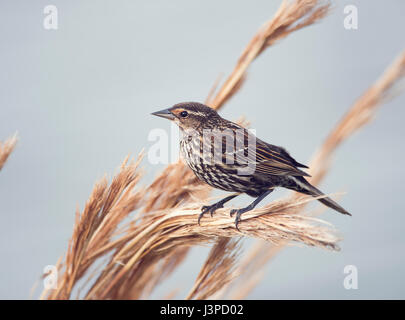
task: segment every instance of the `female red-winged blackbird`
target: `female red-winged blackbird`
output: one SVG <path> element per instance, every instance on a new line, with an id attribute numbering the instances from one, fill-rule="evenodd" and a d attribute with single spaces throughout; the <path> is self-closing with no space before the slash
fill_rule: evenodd
<path id="1" fill-rule="evenodd" d="M 205 213 L 209 212 L 212 216 L 216 209 L 222 208 L 224 204 L 240 194 L 245 193 L 256 198 L 250 205 L 244 208 L 231 210 L 231 216 L 236 213 L 235 224 L 237 230 L 241 214 L 251 210 L 278 186 L 316 197 L 324 194 L 312 185 L 303 176 L 310 176 L 298 168 L 309 168 L 297 162 L 284 148 L 269 144 L 257 138 L 248 130 L 219 116 L 217 112 L 208 106 L 194 102 L 179 103 L 170 108 L 152 114 L 174 121 L 179 126 L 181 134 L 180 147 L 182 156 L 198 178 L 215 188 L 233 192 L 233 194 L 210 206 L 204 206 L 198 220 L 198 224 Z M 351 215 L 329 197 L 317 199 L 327 206 L 343 214 Z"/>

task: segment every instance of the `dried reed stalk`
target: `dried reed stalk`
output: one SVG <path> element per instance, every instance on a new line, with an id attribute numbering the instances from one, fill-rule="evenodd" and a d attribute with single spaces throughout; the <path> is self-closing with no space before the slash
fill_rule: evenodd
<path id="1" fill-rule="evenodd" d="M 42 297 L 49 299 L 68 299 L 80 280 L 91 284 L 84 297 L 88 299 L 130 299 L 147 297 L 154 287 L 166 277 L 182 262 L 187 253 L 187 248 L 199 244 L 216 242 L 212 252 L 205 263 L 194 287 L 188 296 L 190 298 L 207 298 L 214 295 L 213 287 L 218 293 L 233 279 L 235 262 L 237 255 L 233 253 L 236 247 L 233 241 L 223 239 L 238 236 L 248 236 L 277 243 L 281 241 L 293 241 L 328 248 L 336 249 L 339 238 L 331 228 L 318 219 L 296 214 L 296 209 L 314 198 L 301 198 L 293 203 L 283 200 L 277 201 L 265 207 L 245 214 L 240 227 L 243 233 L 237 231 L 226 209 L 219 210 L 214 219 L 204 219 L 202 227 L 196 224 L 202 201 L 206 200 L 210 191 L 209 187 L 200 183 L 191 171 L 180 162 L 170 165 L 146 188 L 135 188 L 140 176 L 136 169 L 139 159 L 136 164 L 124 165 L 109 187 L 105 179 L 95 186 L 91 197 L 82 213 L 78 213 L 72 238 L 65 258 L 58 266 L 60 270 L 60 282 L 56 290 L 44 292 Z M 264 49 L 294 31 L 318 21 L 326 14 L 330 4 L 313 0 L 298 0 L 292 3 L 284 1 L 271 22 L 267 23 L 251 41 L 239 60 L 235 69 L 211 102 L 216 109 L 220 107 L 239 89 L 248 66 Z M 101 261 L 102 271 L 90 273 L 90 269 Z M 129 213 L 139 208 L 132 221 L 124 223 Z M 213 270 L 214 277 L 208 275 L 212 265 L 218 266 Z M 211 281 L 223 277 L 224 281 L 217 283 Z M 222 251 L 223 255 L 217 255 L 218 247 Z"/>
<path id="2" fill-rule="evenodd" d="M 43 296 L 47 295 L 48 299 L 69 299 L 74 286 L 81 278 L 98 257 L 97 254 L 100 248 L 106 246 L 112 239 L 113 234 L 117 229 L 119 225 L 127 216 L 131 212 L 138 208 L 145 191 L 133 192 L 133 188 L 140 179 L 140 175 L 136 170 L 139 164 L 141 156 L 136 163 L 131 161 L 128 165 L 128 157 L 124 161 L 119 172 L 114 178 L 109 187 L 106 177 L 96 184 L 90 197 L 86 204 L 82 213 L 76 212 L 76 218 L 72 238 L 71 238 L 64 262 L 60 262 L 57 266 L 61 274 L 58 289 L 49 292 L 45 289 Z"/>
<path id="3" fill-rule="evenodd" d="M 273 18 L 264 24 L 251 40 L 243 52 L 232 72 L 214 98 L 209 98 L 214 94 L 210 93 L 206 103 L 216 109 L 222 107 L 240 88 L 246 76 L 247 69 L 250 65 L 264 50 L 278 41 L 286 37 L 293 32 L 315 23 L 319 21 L 327 15 L 330 7 L 330 2 L 321 0 L 302 0 L 290 1 L 284 0 Z"/>
<path id="4" fill-rule="evenodd" d="M 14 149 L 16 145 L 18 139 L 16 133 L 15 135 L 7 139 L 4 143 L 0 141 L 0 170 L 2 169 L 8 158 Z"/>
<path id="5" fill-rule="evenodd" d="M 96 256 L 104 256 L 114 251 L 111 258 L 86 296 L 90 299 L 117 299 L 142 298 L 143 287 L 149 282 L 150 274 L 150 267 L 161 261 L 166 261 L 180 247 L 208 243 L 215 241 L 222 237 L 229 238 L 242 235 L 263 239 L 277 243 L 282 240 L 296 241 L 310 245 L 328 248 L 337 249 L 337 242 L 339 238 L 326 226 L 321 226 L 322 221 L 309 217 L 290 214 L 295 206 L 313 200 L 308 198 L 296 203 L 287 205 L 282 201 L 277 201 L 265 209 L 258 210 L 253 213 L 247 213 L 242 226 L 243 234 L 239 233 L 234 227 L 234 221 L 229 216 L 229 210 L 225 209 L 219 210 L 215 218 L 205 221 L 201 227 L 197 223 L 197 218 L 200 211 L 201 204 L 197 203 L 170 210 L 160 210 L 137 217 L 141 223 L 131 223 L 116 239 L 92 254 Z M 220 275 L 228 272 L 226 265 L 231 266 L 227 261 L 234 261 L 234 255 L 227 260 L 227 255 L 215 256 L 220 258 L 222 267 L 217 271 Z M 221 249 L 228 243 L 221 239 L 218 243 L 222 243 Z M 202 285 L 196 287 L 209 286 L 201 281 Z M 268 215 L 269 211 L 275 214 Z M 193 297 L 195 293 L 188 296 Z"/>
<path id="6" fill-rule="evenodd" d="M 119 299 L 142 298 L 144 291 L 150 284 L 151 275 L 157 263 L 161 263 L 167 273 L 178 264 L 179 260 L 177 256 L 179 248 L 212 242 L 220 239 L 214 248 L 220 248 L 222 253 L 233 252 L 234 243 L 224 240 L 220 237 L 249 236 L 277 243 L 284 240 L 294 241 L 321 247 L 336 249 L 339 238 L 321 221 L 310 217 L 291 214 L 295 207 L 314 199 L 306 198 L 291 204 L 284 201 L 275 201 L 270 205 L 247 214 L 240 226 L 243 235 L 235 229 L 233 219 L 229 217 L 229 210 L 225 209 L 219 210 L 215 218 L 205 221 L 201 227 L 196 222 L 201 207 L 200 203 L 169 210 L 161 210 L 145 213 L 138 213 L 134 220 L 129 222 L 122 228 L 117 227 L 131 211 L 143 205 L 145 196 L 152 192 L 161 192 L 157 190 L 133 190 L 140 176 L 136 173 L 137 165 L 123 166 L 109 188 L 104 180 L 96 185 L 90 198 L 82 214 L 77 216 L 74 232 L 64 263 L 58 266 L 62 275 L 58 288 L 45 295 L 48 299 L 66 299 L 71 296 L 73 285 L 79 281 L 87 270 L 101 257 L 110 257 L 92 286 L 86 295 L 87 299 Z M 218 255 L 219 249 L 215 249 L 211 255 L 220 267 L 208 276 L 203 276 L 206 270 L 211 270 L 212 259 L 208 259 L 207 267 L 201 272 L 198 288 L 202 289 L 190 293 L 189 297 L 207 297 L 212 291 L 212 280 L 220 277 L 222 281 L 221 285 L 215 284 L 215 288 L 220 288 L 232 280 L 232 266 L 237 255 L 233 253 Z M 208 283 L 204 279 L 211 279 Z"/>
<path id="7" fill-rule="evenodd" d="M 206 299 L 213 296 L 218 293 L 218 288 L 224 287 L 233 280 L 234 273 L 233 270 L 235 266 L 238 255 L 238 241 L 235 241 L 230 238 L 221 237 L 211 250 L 206 262 L 200 272 L 193 287 L 188 295 L 185 299 Z"/>
<path id="8" fill-rule="evenodd" d="M 329 134 L 320 148 L 315 154 L 310 164 L 311 183 L 315 185 L 320 183 L 329 169 L 334 153 L 341 143 L 347 139 L 356 132 L 373 119 L 380 105 L 392 97 L 399 92 L 394 92 L 395 86 L 405 75 L 405 52 L 404 50 L 384 72 L 380 78 L 361 96 L 357 100 Z M 284 246 L 272 246 L 262 241 L 254 244 L 251 250 L 243 259 L 239 267 L 236 272 L 246 275 L 242 278 L 238 278 L 220 298 L 226 297 L 230 299 L 242 299 L 246 297 L 255 286 L 262 280 L 263 268 Z M 301 197 L 294 193 L 287 202 L 294 203 Z"/>

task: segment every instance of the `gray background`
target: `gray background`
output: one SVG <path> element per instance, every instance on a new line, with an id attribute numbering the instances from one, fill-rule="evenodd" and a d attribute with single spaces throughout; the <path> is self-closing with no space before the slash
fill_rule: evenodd
<path id="1" fill-rule="evenodd" d="M 182 101 L 203 101 L 219 73 L 228 74 L 244 46 L 260 25 L 274 14 L 280 1 L 64 1 L 14 1 L 0 1 L 0 140 L 18 131 L 20 139 L 17 148 L 0 174 L 0 271 L 0 298 L 29 298 L 30 289 L 46 265 L 54 263 L 65 250 L 71 233 L 76 207 L 82 208 L 95 182 L 107 172 L 110 176 L 128 153 L 135 154 L 153 144 L 146 139 L 152 128 L 170 128 L 169 122 L 151 117 L 149 113 Z M 286 147 L 297 160 L 305 163 L 332 127 L 361 93 L 381 74 L 384 69 L 404 48 L 405 2 L 401 0 L 379 1 L 339 1 L 330 17 L 319 24 L 295 33 L 268 51 L 253 64 L 245 87 L 223 108 L 222 115 L 233 120 L 245 114 L 263 140 Z M 328 211 L 322 217 L 337 226 L 344 237 L 341 252 L 335 253 L 313 248 L 287 248 L 267 266 L 265 278 L 249 297 L 262 299 L 281 298 L 405 298 L 404 209 L 402 190 L 405 173 L 403 169 L 404 94 L 381 108 L 376 120 L 349 140 L 338 150 L 333 167 L 321 187 L 325 192 L 348 191 L 340 203 L 354 214 L 351 218 Z M 153 297 L 160 297 L 171 288 L 181 287 L 181 295 L 190 288 L 208 249 L 196 247 L 185 265 L 155 293 Z M 350 32 L 343 28 L 344 4 L 356 4 L 359 10 L 359 30 Z M 43 28 L 43 7 L 49 4 L 55 4 L 59 11 L 59 30 L 50 32 Z M 348 264 L 357 265 L 359 273 L 359 290 L 345 290 L 343 286 L 343 267 Z M 149 173 L 144 182 L 150 181 L 164 165 L 153 166 L 144 161 Z M 232 204 L 245 204 L 246 197 Z M 285 194 L 279 191 L 272 199 Z"/>

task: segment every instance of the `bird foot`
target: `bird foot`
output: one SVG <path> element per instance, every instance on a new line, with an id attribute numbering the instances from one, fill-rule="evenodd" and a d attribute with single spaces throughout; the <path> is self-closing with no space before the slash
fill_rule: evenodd
<path id="1" fill-rule="evenodd" d="M 240 232 L 238 225 L 241 220 L 241 215 L 246 212 L 252 210 L 252 208 L 248 207 L 244 208 L 236 209 L 232 209 L 230 212 L 230 216 L 233 217 L 233 216 L 236 212 L 235 224 L 235 228 Z"/>
<path id="2" fill-rule="evenodd" d="M 214 212 L 218 209 L 223 208 L 223 203 L 215 203 L 215 204 L 207 206 L 204 206 L 200 209 L 202 210 L 198 218 L 198 223 L 200 226 L 200 221 L 202 217 L 203 217 L 205 213 L 210 212 L 211 217 L 213 217 Z"/>

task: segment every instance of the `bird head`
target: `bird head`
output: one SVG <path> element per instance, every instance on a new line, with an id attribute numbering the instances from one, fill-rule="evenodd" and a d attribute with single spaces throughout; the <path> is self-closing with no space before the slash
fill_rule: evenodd
<path id="1" fill-rule="evenodd" d="M 221 118 L 220 117 L 215 110 L 203 104 L 195 102 L 186 102 L 174 105 L 173 107 L 156 112 L 152 113 L 153 115 L 165 118 L 175 122 L 180 128 L 186 131 L 190 129 L 199 130 L 216 127 L 215 126 Z"/>

